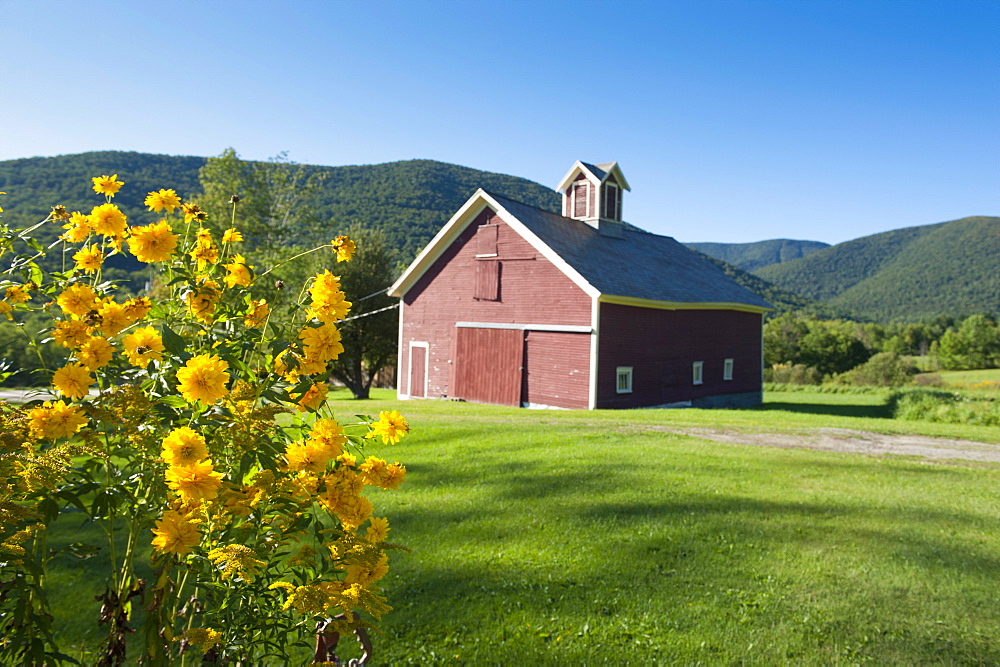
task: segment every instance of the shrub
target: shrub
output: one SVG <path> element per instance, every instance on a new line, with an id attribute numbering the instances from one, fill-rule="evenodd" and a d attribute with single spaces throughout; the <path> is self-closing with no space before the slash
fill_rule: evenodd
<path id="1" fill-rule="evenodd" d="M 972 397 L 963 392 L 946 391 L 937 389 L 915 388 L 895 392 L 891 395 L 888 404 L 895 419 L 993 426 L 1000 426 L 1000 401 L 988 398 Z"/>
<path id="2" fill-rule="evenodd" d="M 857 367 L 839 375 L 833 380 L 838 383 L 854 385 L 891 387 L 909 384 L 918 371 L 915 365 L 894 352 L 884 352 L 875 355 L 866 362 Z"/>
<path id="3" fill-rule="evenodd" d="M 820 372 L 815 368 L 807 366 L 803 364 L 785 364 L 779 363 L 764 371 L 764 382 L 800 385 L 819 385 L 822 379 Z"/>

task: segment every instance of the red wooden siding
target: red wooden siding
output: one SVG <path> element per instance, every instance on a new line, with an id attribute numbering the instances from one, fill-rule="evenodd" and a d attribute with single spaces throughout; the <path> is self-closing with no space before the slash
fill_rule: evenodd
<path id="1" fill-rule="evenodd" d="M 709 396 L 759 391 L 761 387 L 761 314 L 719 310 L 659 310 L 601 303 L 597 408 L 623 408 L 659 405 L 693 400 Z M 616 390 L 616 369 L 620 366 L 633 366 L 633 393 L 619 395 Z M 692 363 L 703 361 L 703 385 L 692 384 Z M 734 359 L 733 381 L 723 381 L 724 361 L 727 357 Z"/>
<path id="2" fill-rule="evenodd" d="M 429 345 L 427 356 L 427 393 L 429 397 L 454 396 L 453 386 L 455 321 L 591 326 L 591 298 L 488 208 L 470 224 L 403 297 L 400 368 L 408 368 L 409 342 L 424 341 Z M 499 300 L 475 300 L 477 263 L 502 263 L 502 271 L 499 275 Z M 476 260 L 478 252 L 477 229 L 484 224 L 497 224 L 497 259 Z"/>
<path id="3" fill-rule="evenodd" d="M 539 406 L 548 406 L 578 409 L 587 409 L 589 405 L 589 367 L 591 334 L 538 331 L 528 331 L 525 342 L 524 366 L 525 372 L 522 381 L 522 401 Z"/>
<path id="4" fill-rule="evenodd" d="M 426 371 L 427 348 L 423 347 L 415 346 L 411 348 L 412 359 L 410 361 L 409 392 L 411 396 L 418 397 L 425 397 Z"/>
<path id="5" fill-rule="evenodd" d="M 499 261 L 477 259 L 475 266 L 476 268 L 476 284 L 474 298 L 478 300 L 484 300 L 495 301 L 499 300 L 500 278 L 501 266 Z"/>
<path id="6" fill-rule="evenodd" d="M 516 406 L 521 405 L 521 381 L 523 360 L 524 334 L 523 330 L 501 329 L 456 328 L 455 378 L 454 396 L 472 402 Z"/>

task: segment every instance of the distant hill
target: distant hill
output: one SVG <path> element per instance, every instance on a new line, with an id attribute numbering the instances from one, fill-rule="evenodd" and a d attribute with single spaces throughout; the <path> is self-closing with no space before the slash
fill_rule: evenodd
<path id="1" fill-rule="evenodd" d="M 708 242 L 692 243 L 684 243 L 689 247 L 702 253 L 722 260 L 749 272 L 754 272 L 763 267 L 805 257 L 819 250 L 829 247 L 829 244 L 817 241 L 780 239 L 775 239 L 750 243 L 712 243 Z"/>
<path id="2" fill-rule="evenodd" d="M 413 160 L 374 165 L 330 167 L 309 165 L 307 170 L 328 172 L 324 187 L 312 204 L 319 219 L 330 220 L 331 232 L 354 222 L 383 230 L 405 264 L 409 262 L 478 188 L 547 210 L 559 212 L 559 195 L 549 188 L 526 179 L 428 160 Z M 91 176 L 116 173 L 126 184 L 115 200 L 129 215 L 131 224 L 142 224 L 160 217 L 145 211 L 142 202 L 147 192 L 162 188 L 174 188 L 183 198 L 199 193 L 198 170 L 206 163 L 206 157 L 170 156 L 131 152 L 104 151 L 60 156 L 0 161 L 0 190 L 8 193 L 2 201 L 4 222 L 15 227 L 27 226 L 44 218 L 55 203 L 86 213 L 102 200 L 90 190 Z M 775 305 L 779 311 L 817 308 L 813 302 L 787 289 L 778 289 L 758 277 L 718 259 L 711 260 L 745 286 Z M 126 256 L 115 257 L 117 270 L 128 273 L 139 267 Z M 47 231 L 53 238 L 60 230 L 55 225 Z"/>
<path id="3" fill-rule="evenodd" d="M 869 236 L 832 246 L 800 259 L 759 269 L 756 274 L 780 287 L 876 321 L 920 321 L 944 314 L 959 316 L 983 312 L 1000 313 L 1000 217 L 969 217 L 954 221 L 902 229 Z"/>

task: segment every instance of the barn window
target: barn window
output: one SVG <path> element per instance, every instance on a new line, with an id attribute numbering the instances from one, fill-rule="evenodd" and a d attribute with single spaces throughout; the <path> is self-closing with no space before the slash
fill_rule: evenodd
<path id="1" fill-rule="evenodd" d="M 574 184 L 572 192 L 573 198 L 572 208 L 573 212 L 572 217 L 578 218 L 590 216 L 590 208 L 589 185 L 588 181 L 582 181 Z"/>
<path id="2" fill-rule="evenodd" d="M 627 393 L 632 393 L 632 379 L 633 367 L 617 367 L 616 372 L 617 379 L 616 382 L 616 392 L 620 394 Z"/>
<path id="3" fill-rule="evenodd" d="M 476 257 L 496 257 L 498 253 L 497 249 L 498 243 L 498 235 L 499 225 L 490 225 L 488 224 L 478 227 L 476 235 L 477 249 Z"/>
<path id="4" fill-rule="evenodd" d="M 476 268 L 476 277 L 474 298 L 478 300 L 499 301 L 500 295 L 500 262 L 487 260 L 475 262 Z"/>
<path id="5" fill-rule="evenodd" d="M 728 358 L 724 360 L 723 376 L 723 380 L 728 381 L 733 380 L 734 359 Z"/>
<path id="6" fill-rule="evenodd" d="M 604 185 L 603 202 L 603 217 L 612 220 L 621 220 L 621 210 L 620 206 L 621 200 L 621 192 L 618 186 L 612 183 L 608 183 Z"/>
<path id="7" fill-rule="evenodd" d="M 692 368 L 692 377 L 694 385 L 699 385 L 703 384 L 703 361 L 698 361 L 693 363 Z"/>

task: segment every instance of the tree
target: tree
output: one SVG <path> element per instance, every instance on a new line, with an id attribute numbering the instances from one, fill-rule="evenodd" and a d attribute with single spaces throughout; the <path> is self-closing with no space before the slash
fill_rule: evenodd
<path id="1" fill-rule="evenodd" d="M 1000 330 L 989 316 L 980 314 L 970 316 L 964 320 L 958 330 L 948 330 L 940 339 L 937 351 L 940 364 L 947 369 L 977 369 L 993 367 L 1000 364 Z"/>
<path id="2" fill-rule="evenodd" d="M 344 351 L 332 365 L 332 376 L 350 389 L 356 399 L 367 399 L 376 373 L 395 362 L 397 348 L 398 326 L 398 301 L 384 293 L 395 279 L 395 257 L 382 231 L 363 230 L 355 225 L 347 233 L 357 243 L 357 250 L 351 262 L 338 264 L 332 271 L 341 275 L 341 287 L 346 293 L 360 296 L 353 301 L 349 319 L 339 325 Z"/>
<path id="3" fill-rule="evenodd" d="M 242 232 L 247 248 L 255 251 L 255 257 L 266 260 L 273 259 L 272 252 L 277 248 L 292 246 L 311 247 L 326 240 L 322 238 L 322 226 L 311 203 L 316 193 L 322 186 L 328 174 L 312 170 L 288 160 L 286 153 L 281 153 L 266 162 L 243 161 L 233 148 L 227 148 L 220 156 L 210 158 L 198 172 L 202 193 L 194 198 L 197 203 L 209 216 L 209 223 L 216 232 L 231 227 L 232 211 L 231 198 L 235 195 L 239 198 L 237 209 L 238 228 Z"/>

